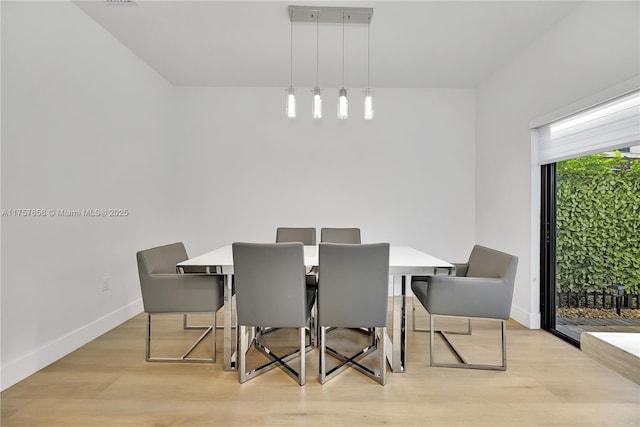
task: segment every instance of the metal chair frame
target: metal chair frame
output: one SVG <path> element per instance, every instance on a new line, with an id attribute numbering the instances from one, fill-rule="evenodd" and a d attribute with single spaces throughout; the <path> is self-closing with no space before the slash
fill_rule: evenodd
<path id="1" fill-rule="evenodd" d="M 180 357 L 151 357 L 151 341 L 152 313 L 147 313 L 146 318 L 146 340 L 145 358 L 147 362 L 178 362 L 201 363 L 216 363 L 216 353 L 217 349 L 216 342 L 216 314 L 214 311 L 213 316 L 212 326 L 186 326 L 186 312 L 183 317 L 183 329 L 187 330 L 196 329 L 205 330 L 200 336 Z M 212 358 L 190 358 L 188 357 L 208 335 L 210 332 L 212 335 Z M 172 314 L 176 313 L 153 313 L 153 315 Z"/>
<path id="2" fill-rule="evenodd" d="M 319 369 L 320 383 L 323 384 L 337 375 L 349 367 L 352 367 L 382 385 L 386 385 L 386 327 L 378 327 L 370 329 L 371 343 L 352 356 L 346 356 L 338 352 L 334 349 L 326 345 L 326 332 L 336 328 L 320 327 L 320 358 Z M 376 350 L 379 350 L 379 369 L 372 369 L 357 362 L 371 353 Z M 326 355 L 327 353 L 339 361 L 339 365 L 327 371 L 326 366 Z M 363 329 L 348 328 L 359 332 Z"/>
<path id="3" fill-rule="evenodd" d="M 306 328 L 297 328 L 299 331 L 299 349 L 285 355 L 279 356 L 260 341 L 260 337 L 279 329 L 277 328 L 266 328 L 251 326 L 239 326 L 238 349 L 238 367 L 241 384 L 255 377 L 276 367 L 280 367 L 283 371 L 293 378 L 301 386 L 305 385 L 306 369 L 306 353 L 314 348 L 312 344 L 306 345 Z M 251 347 L 255 348 L 272 361 L 246 372 L 246 355 Z M 298 372 L 286 362 L 300 356 L 300 369 Z"/>
<path id="4" fill-rule="evenodd" d="M 430 314 L 430 365 L 434 367 L 440 367 L 461 368 L 472 369 L 495 370 L 505 371 L 507 367 L 506 359 L 506 320 L 502 319 L 478 318 L 467 318 L 470 324 L 472 319 L 492 320 L 501 322 L 501 334 L 502 362 L 500 365 L 480 364 L 476 364 L 468 362 L 447 336 L 450 332 L 435 329 L 435 317 L 466 318 L 459 316 L 436 315 Z M 459 363 L 444 363 L 435 361 L 435 334 L 440 335 L 448 347 Z"/>

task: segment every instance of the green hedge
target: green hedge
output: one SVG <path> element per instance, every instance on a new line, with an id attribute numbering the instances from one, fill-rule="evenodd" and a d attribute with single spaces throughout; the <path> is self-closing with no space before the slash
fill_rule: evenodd
<path id="1" fill-rule="evenodd" d="M 597 155 L 559 162 L 557 168 L 557 288 L 562 292 L 588 292 L 599 291 L 611 284 L 625 285 L 630 293 L 640 293 L 640 160 L 630 161 L 617 152 L 615 158 Z"/>

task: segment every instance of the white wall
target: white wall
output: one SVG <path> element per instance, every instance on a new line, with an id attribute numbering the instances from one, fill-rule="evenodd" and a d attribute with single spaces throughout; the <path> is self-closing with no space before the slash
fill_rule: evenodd
<path id="1" fill-rule="evenodd" d="M 2 217 L 1 334 L 2 389 L 7 387 L 141 311 L 140 295 L 135 258 L 135 250 L 174 239 L 165 229 L 174 200 L 173 152 L 168 150 L 170 126 L 171 86 L 70 2 L 2 2 L 2 209 L 31 208 L 40 209 L 125 208 L 130 212 L 128 217 Z M 110 289 L 102 292 L 103 276 L 108 276 Z"/>
<path id="2" fill-rule="evenodd" d="M 476 241 L 520 255 L 520 260 L 511 316 L 528 327 L 536 328 L 540 326 L 537 236 L 536 232 L 539 219 L 535 177 L 535 169 L 532 165 L 530 121 L 640 74 L 640 59 L 639 2 L 585 2 L 550 31 L 535 42 L 479 87 L 477 92 L 476 229 Z"/>
<path id="3" fill-rule="evenodd" d="M 274 241 L 277 226 L 308 226 L 317 227 L 354 226 L 362 228 L 363 242 L 385 241 L 417 247 L 444 259 L 465 260 L 474 241 L 474 172 L 475 91 L 468 89 L 377 89 L 375 95 L 375 120 L 367 122 L 362 119 L 363 94 L 351 90 L 349 120 L 339 121 L 336 117 L 337 89 L 325 89 L 323 119 L 313 121 L 310 110 L 311 97 L 308 88 L 298 88 L 298 118 L 289 121 L 284 114 L 285 91 L 281 88 L 176 88 L 176 115 L 180 136 L 182 181 L 189 183 L 181 194 L 182 217 L 190 219 L 181 231 L 193 255 L 236 240 Z"/>

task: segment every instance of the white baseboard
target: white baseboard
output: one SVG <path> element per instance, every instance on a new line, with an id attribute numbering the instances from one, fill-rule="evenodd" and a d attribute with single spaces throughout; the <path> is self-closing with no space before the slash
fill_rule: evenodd
<path id="1" fill-rule="evenodd" d="M 143 311 L 142 299 L 135 301 L 58 338 L 21 357 L 6 364 L 1 367 L 0 378 L 2 391 L 13 385 L 98 337 L 133 317 Z"/>
<path id="2" fill-rule="evenodd" d="M 521 324 L 530 329 L 540 329 L 541 323 L 541 317 L 539 312 L 535 313 L 527 311 L 520 307 L 512 304 L 511 310 L 510 317 L 514 320 Z"/>

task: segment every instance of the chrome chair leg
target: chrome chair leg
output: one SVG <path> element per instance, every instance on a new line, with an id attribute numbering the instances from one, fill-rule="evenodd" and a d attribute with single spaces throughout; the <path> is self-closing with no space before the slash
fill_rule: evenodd
<path id="1" fill-rule="evenodd" d="M 461 368 L 472 369 L 495 370 L 505 371 L 507 366 L 506 361 L 506 320 L 500 319 L 484 319 L 487 320 L 496 320 L 501 322 L 501 365 L 481 364 L 476 364 L 468 362 L 447 336 L 448 332 L 435 329 L 435 319 L 436 315 L 431 315 L 430 322 L 430 365 L 434 367 L 442 367 Z M 439 334 L 459 363 L 449 363 L 437 362 L 435 359 L 435 335 Z"/>
<path id="2" fill-rule="evenodd" d="M 238 362 L 239 382 L 243 383 L 247 380 L 246 375 L 246 354 L 248 350 L 247 345 L 246 326 L 239 326 L 238 349 L 237 353 L 238 355 Z"/>
<path id="3" fill-rule="evenodd" d="M 386 368 L 387 364 L 386 357 L 386 327 L 381 328 L 375 328 L 374 334 L 375 334 L 377 341 L 378 339 L 377 345 L 379 353 L 379 371 L 377 375 L 372 378 L 377 381 L 382 385 L 386 385 Z"/>

